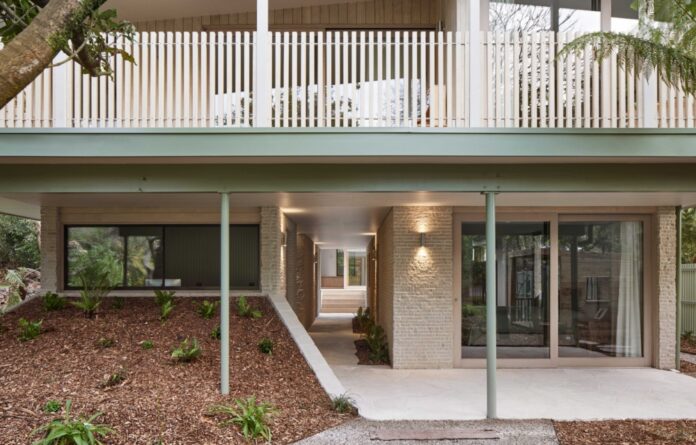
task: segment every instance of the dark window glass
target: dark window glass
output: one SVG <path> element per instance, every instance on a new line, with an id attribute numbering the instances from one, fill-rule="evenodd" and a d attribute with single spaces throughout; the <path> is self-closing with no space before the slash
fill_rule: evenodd
<path id="1" fill-rule="evenodd" d="M 122 286 L 124 277 L 124 239 L 117 227 L 71 227 L 67 229 L 66 263 L 67 267 L 66 282 L 68 287 L 81 287 L 80 275 L 88 268 L 96 267 L 107 273 L 112 286 Z"/>

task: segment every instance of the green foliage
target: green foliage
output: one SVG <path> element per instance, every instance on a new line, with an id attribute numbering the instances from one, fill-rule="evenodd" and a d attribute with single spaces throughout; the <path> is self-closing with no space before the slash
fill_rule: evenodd
<path id="1" fill-rule="evenodd" d="M 113 339 L 104 337 L 100 337 L 97 341 L 96 343 L 99 348 L 105 349 L 114 346 L 115 342 Z"/>
<path id="2" fill-rule="evenodd" d="M 20 217 L 5 215 L 0 215 L 0 266 L 13 269 L 21 267 L 36 269 L 40 266 L 39 233 L 39 225 L 36 221 Z"/>
<path id="3" fill-rule="evenodd" d="M 5 306 L 9 308 L 14 306 L 25 299 L 27 292 L 27 287 L 25 281 L 25 277 L 29 270 L 22 268 L 15 270 L 7 270 L 5 274 L 4 281 L 9 288 L 9 296 Z"/>
<path id="4" fill-rule="evenodd" d="M 356 315 L 354 318 L 354 322 L 357 332 L 364 333 L 367 329 L 372 321 L 371 315 L 369 307 L 367 308 L 359 307 Z"/>
<path id="5" fill-rule="evenodd" d="M 269 417 L 273 415 L 277 412 L 273 406 L 267 403 L 257 402 L 255 397 L 250 397 L 246 399 L 234 399 L 235 406 L 218 405 L 209 409 L 211 413 L 222 415 L 228 418 L 220 423 L 222 426 L 231 425 L 236 425 L 241 428 L 242 435 L 248 440 L 263 439 L 270 442 L 272 437 L 272 433 L 268 423 Z"/>
<path id="6" fill-rule="evenodd" d="M 46 311 L 52 311 L 59 310 L 64 308 L 66 304 L 66 300 L 61 297 L 57 294 L 52 292 L 47 292 L 42 298 L 42 305 Z"/>
<path id="7" fill-rule="evenodd" d="M 49 400 L 44 406 L 44 412 L 49 413 L 54 413 L 59 412 L 62 408 L 62 403 L 58 401 L 54 400 Z"/>
<path id="8" fill-rule="evenodd" d="M 562 49 L 559 55 L 565 56 L 571 53 L 579 53 L 588 47 L 592 48 L 596 60 L 603 60 L 616 53 L 618 63 L 628 71 L 645 72 L 656 71 L 661 80 L 671 86 L 681 89 L 688 94 L 696 94 L 696 2 L 689 0 L 639 0 L 633 3 L 633 7 L 642 11 L 638 34 L 634 35 L 605 32 L 590 33 L 579 37 Z M 654 3 L 654 14 L 650 14 L 651 7 L 650 3 Z M 652 18 L 662 23 L 656 25 Z"/>
<path id="9" fill-rule="evenodd" d="M 108 275 L 107 282 L 111 288 L 122 284 L 124 275 L 123 266 L 123 242 L 113 228 L 97 227 L 81 227 L 69 231 L 68 244 L 68 282 L 70 286 L 78 287 L 82 285 L 80 278 L 83 274 L 94 275 L 103 273 Z"/>
<path id="10" fill-rule="evenodd" d="M 261 318 L 263 314 L 260 310 L 252 308 L 249 304 L 245 296 L 240 296 L 237 302 L 237 312 L 239 316 L 249 318 L 255 318 L 253 319 Z"/>
<path id="11" fill-rule="evenodd" d="M 112 308 L 115 309 L 119 310 L 123 309 L 123 308 L 125 304 L 125 299 L 122 297 L 114 297 L 112 301 Z"/>
<path id="12" fill-rule="evenodd" d="M 71 304 L 81 310 L 87 318 L 93 318 L 97 310 L 101 303 L 101 299 L 94 297 L 91 293 L 83 291 L 80 292 L 80 297 L 77 301 L 72 301 Z"/>
<path id="13" fill-rule="evenodd" d="M 273 350 L 274 342 L 269 338 L 266 337 L 259 341 L 257 345 L 260 351 L 265 354 L 270 355 L 272 354 Z"/>
<path id="14" fill-rule="evenodd" d="M 87 318 L 93 318 L 97 310 L 101 304 L 102 299 L 109 293 L 112 288 L 111 279 L 110 275 L 112 271 L 102 269 L 101 265 L 96 264 L 84 268 L 80 274 L 79 279 L 81 284 L 80 297 L 77 301 L 72 302 L 73 305 L 82 310 Z"/>
<path id="15" fill-rule="evenodd" d="M 369 326 L 365 335 L 365 339 L 370 350 L 369 359 L 374 362 L 381 363 L 388 362 L 389 358 L 387 341 L 385 333 L 382 327 L 373 323 Z"/>
<path id="16" fill-rule="evenodd" d="M 19 337 L 20 341 L 26 341 L 33 340 L 41 334 L 41 330 L 42 320 L 36 321 L 31 321 L 24 318 L 20 318 L 18 322 L 19 327 L 20 331 Z"/>
<path id="17" fill-rule="evenodd" d="M 64 414 L 62 418 L 55 419 L 33 431 L 31 435 L 37 435 L 41 434 L 43 438 L 33 443 L 33 445 L 101 445 L 101 442 L 97 439 L 105 437 L 114 431 L 106 425 L 94 423 L 96 419 L 101 416 L 100 412 L 87 418 L 71 416 L 71 400 L 66 400 Z"/>
<path id="18" fill-rule="evenodd" d="M 160 320 L 164 321 L 168 319 L 175 306 L 174 305 L 170 299 L 160 306 Z"/>
<path id="19" fill-rule="evenodd" d="M 682 263 L 696 263 L 696 208 L 690 208 L 682 210 L 682 249 L 681 258 Z"/>
<path id="20" fill-rule="evenodd" d="M 115 372 L 111 374 L 106 376 L 101 386 L 104 388 L 109 387 L 113 387 L 118 385 L 124 382 L 127 378 L 127 374 L 124 369 L 120 369 Z"/>
<path id="21" fill-rule="evenodd" d="M 332 399 L 332 406 L 335 411 L 339 413 L 351 413 L 355 410 L 354 405 L 355 405 L 353 399 L 346 394 L 341 395 L 337 396 Z"/>
<path id="22" fill-rule="evenodd" d="M 190 341 L 188 337 L 175 348 L 173 350 L 171 354 L 172 359 L 178 362 L 182 362 L 186 363 L 194 361 L 202 354 L 202 350 L 197 339 L 193 337 Z"/>
<path id="23" fill-rule="evenodd" d="M 211 331 L 210 336 L 213 339 L 220 340 L 221 336 L 221 330 L 220 325 L 218 325 Z"/>
<path id="24" fill-rule="evenodd" d="M 175 295 L 175 291 L 155 290 L 155 301 L 157 305 L 161 307 L 168 302 L 172 303 Z"/>
<path id="25" fill-rule="evenodd" d="M 206 300 L 198 305 L 197 310 L 198 314 L 202 317 L 206 319 L 211 319 L 215 315 L 217 307 L 218 307 L 219 303 L 218 301 L 210 301 Z"/>
<path id="26" fill-rule="evenodd" d="M 690 330 L 682 333 L 681 338 L 684 341 L 688 342 L 692 342 L 695 340 L 694 333 L 694 332 Z"/>
<path id="27" fill-rule="evenodd" d="M 152 340 L 145 340 L 141 342 L 140 341 L 140 345 L 143 350 L 149 350 L 153 348 L 154 346 L 154 344 Z"/>

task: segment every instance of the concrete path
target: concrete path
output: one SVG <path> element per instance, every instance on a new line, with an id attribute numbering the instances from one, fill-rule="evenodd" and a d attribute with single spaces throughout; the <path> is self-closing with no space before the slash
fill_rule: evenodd
<path id="1" fill-rule="evenodd" d="M 687 362 L 694 364 L 696 364 L 696 355 L 684 352 L 680 352 L 680 359 Z"/>
<path id="2" fill-rule="evenodd" d="M 383 422 L 368 421 L 364 419 L 357 419 L 298 442 L 299 445 L 332 445 L 339 444 L 362 445 L 426 445 L 430 444 L 497 445 L 558 445 L 555 430 L 551 421 L 544 420 L 524 421 L 471 421 L 467 422 L 437 421 L 433 422 L 415 421 Z M 439 440 L 421 441 L 409 440 L 389 441 L 371 440 L 377 431 L 388 429 L 398 429 L 402 431 L 440 429 L 463 428 L 475 430 L 492 430 L 498 435 L 498 439 L 470 440 Z"/>
<path id="3" fill-rule="evenodd" d="M 684 394 L 696 394 L 696 379 L 679 373 L 648 368 L 563 368 L 559 369 L 504 369 L 498 371 L 498 416 L 504 419 L 554 419 L 558 420 L 635 419 L 696 419 L 696 398 Z M 372 420 L 476 420 L 485 418 L 486 396 L 485 369 L 403 370 L 397 370 L 380 366 L 358 366 L 352 343 L 354 337 L 350 328 L 350 318 L 320 318 L 310 330 L 310 334 L 350 396 L 354 399 L 362 416 Z"/>

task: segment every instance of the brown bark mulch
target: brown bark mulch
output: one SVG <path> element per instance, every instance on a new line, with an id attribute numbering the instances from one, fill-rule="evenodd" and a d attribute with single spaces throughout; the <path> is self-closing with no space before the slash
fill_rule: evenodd
<path id="1" fill-rule="evenodd" d="M 692 354 L 696 354 L 696 340 L 682 339 L 681 342 L 681 351 L 684 352 Z"/>
<path id="2" fill-rule="evenodd" d="M 261 309 L 264 315 L 261 319 L 239 318 L 233 309 L 231 315 L 230 377 L 231 391 L 229 398 L 219 395 L 219 342 L 209 335 L 220 318 L 203 319 L 195 312 L 197 300 L 175 298 L 175 307 L 169 320 L 160 322 L 158 308 L 153 299 L 127 298 L 122 309 L 117 309 L 106 299 L 96 319 L 87 319 L 74 307 L 52 312 L 44 312 L 39 299 L 28 303 L 0 319 L 4 329 L 0 330 L 0 444 L 27 444 L 33 429 L 60 415 L 43 413 L 43 406 L 50 400 L 73 400 L 73 414 L 105 413 L 97 420 L 117 430 L 105 440 L 105 444 L 150 444 L 160 441 L 167 444 L 209 444 L 246 443 L 235 426 L 220 427 L 218 419 L 208 416 L 209 406 L 219 404 L 231 404 L 234 397 L 256 396 L 257 400 L 270 403 L 279 410 L 270 422 L 274 443 L 289 443 L 337 425 L 352 417 L 332 411 L 331 402 L 267 299 L 249 298 L 251 305 Z M 201 357 L 191 364 L 174 364 L 170 358 L 171 349 L 186 337 L 197 337 L 203 350 Z M 34 340 L 23 342 L 18 341 L 18 321 L 20 317 L 43 321 L 42 334 Z M 272 355 L 263 355 L 256 344 L 264 337 L 272 338 L 274 345 Z M 113 386 L 103 385 L 109 375 L 122 370 L 126 380 Z M 144 350 L 139 343 L 148 339 L 154 341 L 154 349 Z M 110 348 L 98 345 L 100 338 L 112 339 L 114 343 Z"/>
<path id="3" fill-rule="evenodd" d="M 689 375 L 693 377 L 696 377 L 696 364 L 681 360 L 680 363 L 680 371 L 685 374 Z"/>
<path id="4" fill-rule="evenodd" d="M 696 421 L 688 421 L 684 420 L 672 421 L 634 420 L 622 420 L 620 421 L 592 421 L 554 422 L 557 435 L 560 445 L 661 445 L 684 444 L 696 444 Z"/>
<path id="5" fill-rule="evenodd" d="M 389 362 L 385 361 L 374 361 L 370 359 L 370 349 L 368 345 L 366 340 L 362 339 L 354 341 L 356 349 L 355 355 L 357 356 L 359 365 L 389 365 Z"/>

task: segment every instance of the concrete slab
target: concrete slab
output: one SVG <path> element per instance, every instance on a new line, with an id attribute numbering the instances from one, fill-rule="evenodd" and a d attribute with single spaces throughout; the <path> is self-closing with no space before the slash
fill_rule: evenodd
<path id="1" fill-rule="evenodd" d="M 600 419 L 696 419 L 696 399 L 684 395 L 696 393 L 696 379 L 680 373 L 649 368 L 563 368 L 559 369 L 504 369 L 498 371 L 498 414 L 501 419 L 595 420 Z M 324 320 L 319 319 L 316 332 L 313 326 L 310 333 L 335 373 L 357 405 L 362 416 L 374 420 L 472 420 L 485 418 L 486 396 L 486 378 L 484 369 L 395 370 L 388 367 L 357 366 L 352 346 L 353 335 L 345 319 Z M 333 325 L 338 328 L 332 333 L 329 327 Z"/>

